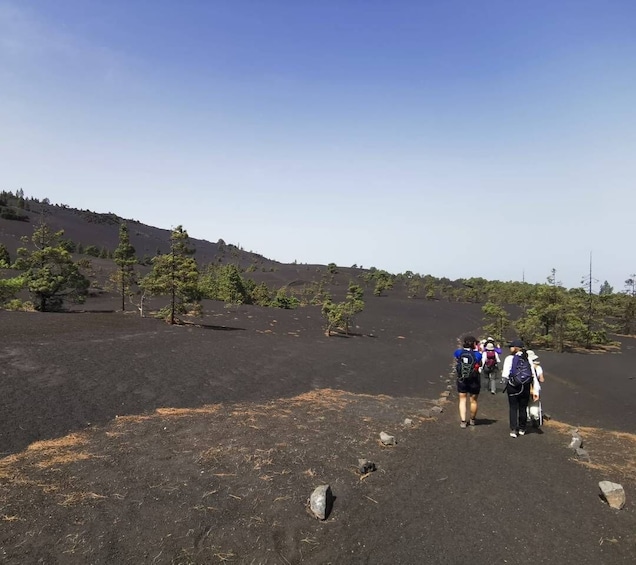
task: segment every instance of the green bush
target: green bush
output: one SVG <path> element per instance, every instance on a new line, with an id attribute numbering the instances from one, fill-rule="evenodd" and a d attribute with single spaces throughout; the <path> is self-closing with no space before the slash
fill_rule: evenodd
<path id="1" fill-rule="evenodd" d="M 100 254 L 100 249 L 93 245 L 89 245 L 84 248 L 84 254 L 99 258 Z"/>
<path id="2" fill-rule="evenodd" d="M 300 303 L 299 299 L 297 297 L 288 294 L 286 288 L 283 287 L 278 290 L 275 297 L 271 302 L 271 306 L 273 307 L 285 309 L 294 309 L 298 307 Z"/>
<path id="3" fill-rule="evenodd" d="M 31 312 L 35 311 L 34 304 L 30 301 L 23 301 L 19 299 L 13 299 L 4 304 L 4 309 L 10 311 L 27 311 Z"/>
<path id="4" fill-rule="evenodd" d="M 27 215 L 17 212 L 12 208 L 0 208 L 0 218 L 17 221 L 21 221 L 28 222 L 29 218 Z"/>

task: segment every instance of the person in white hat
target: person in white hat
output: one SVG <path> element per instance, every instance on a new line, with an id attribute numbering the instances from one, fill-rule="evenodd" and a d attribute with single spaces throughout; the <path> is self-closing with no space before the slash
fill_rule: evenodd
<path id="1" fill-rule="evenodd" d="M 482 355 L 482 373 L 488 377 L 488 382 L 489 390 L 493 396 L 496 392 L 498 370 L 501 362 L 500 357 L 495 348 L 494 340 L 492 341 L 486 341 L 483 354 Z"/>

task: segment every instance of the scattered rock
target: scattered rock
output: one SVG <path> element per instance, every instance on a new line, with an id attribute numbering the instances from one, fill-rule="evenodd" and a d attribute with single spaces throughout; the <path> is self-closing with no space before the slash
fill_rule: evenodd
<path id="1" fill-rule="evenodd" d="M 372 472 L 376 471 L 376 464 L 366 459 L 358 459 L 358 469 L 359 473 L 363 475 Z"/>
<path id="2" fill-rule="evenodd" d="M 552 419 L 550 415 L 549 414 L 544 412 L 542 417 L 544 421 L 550 420 Z"/>
<path id="3" fill-rule="evenodd" d="M 590 462 L 591 460 L 589 454 L 586 450 L 579 447 L 575 448 L 575 453 L 578 460 L 586 462 Z"/>
<path id="4" fill-rule="evenodd" d="M 418 414 L 424 418 L 429 418 L 433 417 L 433 415 L 432 410 L 428 409 L 423 409 L 419 411 Z"/>
<path id="5" fill-rule="evenodd" d="M 447 385 L 447 389 L 450 390 L 452 390 L 454 388 L 452 384 L 448 384 L 450 385 Z"/>
<path id="6" fill-rule="evenodd" d="M 602 498 L 608 503 L 611 508 L 617 509 L 621 509 L 624 507 L 626 500 L 625 492 L 622 485 L 608 481 L 600 481 L 599 486 Z"/>
<path id="7" fill-rule="evenodd" d="M 321 485 L 314 490 L 311 495 L 309 501 L 309 507 L 311 512 L 317 519 L 324 520 L 329 516 L 333 503 L 333 495 L 329 485 Z"/>
<path id="8" fill-rule="evenodd" d="M 443 408 L 442 406 L 436 405 L 437 406 L 433 406 L 430 410 L 432 414 L 440 414 L 443 412 Z"/>
<path id="9" fill-rule="evenodd" d="M 582 447 L 582 440 L 580 436 L 572 436 L 572 437 L 571 441 L 568 447 L 575 450 Z"/>
<path id="10" fill-rule="evenodd" d="M 450 396 L 450 392 L 448 391 L 444 391 L 439 395 L 443 398 L 448 398 Z"/>
<path id="11" fill-rule="evenodd" d="M 380 435 L 380 441 L 385 445 L 396 445 L 396 440 L 394 436 L 390 435 L 385 432 L 381 432 Z"/>
<path id="12" fill-rule="evenodd" d="M 404 423 L 403 421 L 404 426 L 409 427 L 413 426 L 413 420 L 409 418 L 405 418 Z"/>

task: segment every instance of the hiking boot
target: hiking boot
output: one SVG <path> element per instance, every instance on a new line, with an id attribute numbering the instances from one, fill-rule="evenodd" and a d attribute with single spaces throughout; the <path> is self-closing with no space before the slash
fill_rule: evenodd
<path id="1" fill-rule="evenodd" d="M 515 431 L 511 431 L 510 433 L 510 437 L 515 438 L 517 438 L 517 433 Z"/>
<path id="2" fill-rule="evenodd" d="M 460 428 L 464 429 L 465 428 L 467 427 L 467 423 L 465 421 L 461 421 L 460 424 Z"/>
<path id="3" fill-rule="evenodd" d="M 524 436 L 526 433 L 526 431 L 524 430 L 519 430 L 518 434 L 521 436 Z"/>
<path id="4" fill-rule="evenodd" d="M 475 419 L 470 419 L 469 424 L 471 426 L 475 426 L 476 424 L 476 423 Z"/>

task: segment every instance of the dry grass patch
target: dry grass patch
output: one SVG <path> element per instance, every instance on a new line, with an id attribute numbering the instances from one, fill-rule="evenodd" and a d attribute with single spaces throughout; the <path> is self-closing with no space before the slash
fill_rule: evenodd
<path id="1" fill-rule="evenodd" d="M 343 430 L 341 441 L 343 448 L 351 451 L 354 456 L 360 445 L 372 442 L 378 432 L 373 427 L 387 417 L 398 427 L 406 414 L 422 403 L 421 399 L 398 399 L 385 396 L 360 395 L 332 389 L 318 389 L 296 396 L 259 404 L 243 403 L 228 405 L 217 404 L 194 408 L 161 408 L 152 413 L 118 417 L 104 428 L 96 428 L 52 440 L 36 442 L 22 452 L 0 460 L 0 481 L 6 488 L 0 496 L 0 502 L 29 499 L 37 493 L 51 496 L 53 504 L 67 506 L 93 504 L 106 498 L 117 501 L 117 493 L 129 483 L 105 483 L 98 479 L 100 470 L 97 459 L 108 459 L 108 477 L 119 476 L 113 462 L 122 461 L 124 467 L 134 469 L 138 459 L 146 462 L 144 469 L 150 481 L 160 477 L 163 460 L 182 460 L 184 467 L 200 466 L 225 484 L 227 480 L 256 481 L 260 485 L 280 484 L 284 490 L 288 481 L 284 476 L 297 471 L 310 481 L 322 472 L 308 467 L 314 459 L 311 446 L 314 440 L 321 441 L 326 429 L 321 420 L 329 420 Z M 163 431 L 168 422 L 181 422 L 181 427 L 168 426 L 169 431 Z M 280 492 L 279 503 L 287 499 L 288 494 Z"/>
<path id="2" fill-rule="evenodd" d="M 87 436 L 83 434 L 71 434 L 61 438 L 57 438 L 52 440 L 38 441 L 33 443 L 27 447 L 27 451 L 35 452 L 42 451 L 51 451 L 64 449 L 68 449 L 87 444 L 88 440 Z"/>
<path id="3" fill-rule="evenodd" d="M 581 464 L 593 469 L 600 471 L 609 477 L 619 477 L 636 483 L 636 434 L 616 431 L 593 427 L 577 427 L 582 438 L 584 447 L 590 455 L 591 462 L 580 462 Z M 554 429 L 565 436 L 571 437 L 571 431 L 576 427 L 557 421 L 552 420 L 545 422 L 547 426 Z"/>
<path id="4" fill-rule="evenodd" d="M 64 453 L 57 455 L 53 455 L 46 459 L 35 462 L 35 466 L 41 469 L 55 468 L 64 465 L 68 465 L 80 461 L 91 459 L 93 455 L 86 452 L 71 452 L 69 453 Z"/>
<path id="5" fill-rule="evenodd" d="M 93 458 L 92 454 L 82 449 L 90 443 L 87 434 L 70 434 L 70 435 L 52 440 L 34 442 L 23 452 L 0 459 L 0 481 L 16 484 L 39 484 L 28 480 L 20 470 L 32 466 L 41 470 L 48 470 Z"/>
<path id="6" fill-rule="evenodd" d="M 105 499 L 108 497 L 92 492 L 74 492 L 63 496 L 63 500 L 59 503 L 63 506 L 70 506 L 79 504 L 88 501 L 93 501 Z"/>
<path id="7" fill-rule="evenodd" d="M 207 405 L 197 408 L 160 408 L 156 409 L 155 414 L 162 417 L 187 417 L 197 415 L 209 415 L 216 414 L 221 407 L 218 403 L 213 405 Z"/>

